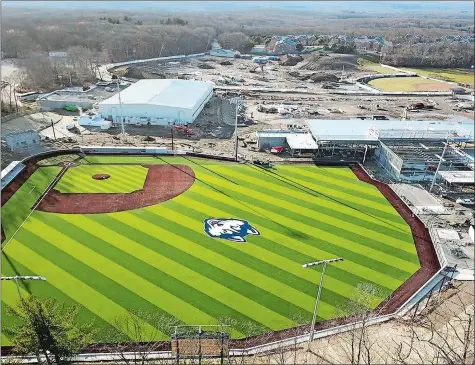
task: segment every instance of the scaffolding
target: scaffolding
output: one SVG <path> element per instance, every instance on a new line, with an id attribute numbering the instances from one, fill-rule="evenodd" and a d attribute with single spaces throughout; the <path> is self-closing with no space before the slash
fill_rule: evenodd
<path id="1" fill-rule="evenodd" d="M 440 171 L 465 171 L 470 170 L 468 166 L 470 162 L 469 157 L 454 147 L 449 145 L 444 154 L 443 152 L 445 144 L 441 141 L 429 141 L 424 138 L 419 140 L 392 140 L 380 141 L 380 146 L 375 152 L 375 159 L 392 177 L 398 181 L 411 182 L 419 182 L 430 181 L 433 179 L 437 166 L 442 159 Z"/>

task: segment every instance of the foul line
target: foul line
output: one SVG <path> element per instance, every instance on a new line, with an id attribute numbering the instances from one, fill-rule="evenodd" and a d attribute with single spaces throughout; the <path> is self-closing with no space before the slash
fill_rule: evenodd
<path id="1" fill-rule="evenodd" d="M 65 173 L 69 167 L 70 166 L 65 166 L 53 180 L 47 187 L 42 194 L 42 195 L 38 200 L 36 204 L 33 207 L 28 215 L 11 237 L 3 246 L 1 250 L 3 252 L 4 250 L 10 242 L 15 236 L 22 227 L 27 220 L 35 210 L 47 194 L 55 185 L 61 178 Z"/>

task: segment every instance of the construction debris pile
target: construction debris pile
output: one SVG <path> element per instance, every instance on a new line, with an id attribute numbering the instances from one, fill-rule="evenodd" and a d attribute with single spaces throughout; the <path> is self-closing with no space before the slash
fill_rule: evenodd
<path id="1" fill-rule="evenodd" d="M 307 57 L 303 63 L 299 64 L 297 68 L 301 70 L 310 70 L 314 71 L 321 70 L 343 70 L 352 71 L 356 69 L 357 63 L 357 59 L 355 55 L 339 54 L 330 54 L 312 54 L 308 57 Z"/>
<path id="2" fill-rule="evenodd" d="M 294 66 L 303 61 L 304 60 L 302 56 L 298 55 L 289 55 L 291 54 L 284 56 L 281 60 L 280 65 L 283 66 Z"/>

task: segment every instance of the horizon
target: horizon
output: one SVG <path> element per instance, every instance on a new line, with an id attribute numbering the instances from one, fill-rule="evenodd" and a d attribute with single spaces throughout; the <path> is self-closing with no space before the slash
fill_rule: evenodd
<path id="1" fill-rule="evenodd" d="M 161 10 L 176 11 L 219 11 L 224 10 L 266 9 L 304 11 L 315 10 L 327 13 L 346 11 L 353 13 L 363 13 L 372 12 L 377 13 L 389 11 L 408 11 L 420 13 L 426 11 L 444 11 L 466 13 L 474 13 L 473 1 L 426 1 L 422 2 L 392 1 L 383 2 L 371 1 L 297 1 L 183 1 L 64 1 L 27 1 L 5 0 L 1 2 L 4 8 L 44 8 L 48 10 L 79 9 L 85 10 L 92 9 L 110 9 L 135 11 L 139 10 L 150 11 L 157 11 Z"/>

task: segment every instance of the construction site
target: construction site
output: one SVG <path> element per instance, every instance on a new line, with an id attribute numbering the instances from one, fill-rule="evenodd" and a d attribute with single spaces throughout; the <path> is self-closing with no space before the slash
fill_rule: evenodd
<path id="1" fill-rule="evenodd" d="M 90 78 L 65 88 L 61 82 L 48 89 L 15 91 L 14 85 L 2 82 L 2 103 L 10 105 L 10 114 L 2 118 L 1 155 L 3 205 L 37 168 L 60 171 L 42 193 L 36 182 L 28 195 L 41 193 L 32 210 L 38 209 L 45 218 L 44 231 L 54 232 L 56 225 L 52 218 L 71 226 L 71 239 L 57 250 L 69 250 L 79 229 L 73 221 L 88 222 L 98 230 L 97 241 L 116 248 L 95 254 L 81 248 L 85 263 L 91 257 L 104 264 L 130 247 L 130 257 L 151 267 L 151 274 L 128 276 L 136 268 L 98 272 L 102 276 L 121 274 L 131 293 L 137 284 L 137 301 L 169 306 L 164 311 L 186 312 L 162 294 L 153 303 L 144 280 L 154 277 L 158 286 L 176 279 L 177 286 L 167 291 L 198 313 L 221 293 L 221 281 L 215 287 L 214 280 L 233 276 L 232 283 L 244 283 L 224 292 L 215 313 L 222 314 L 221 306 L 234 310 L 234 295 L 250 292 L 261 307 L 286 319 L 284 311 L 293 294 L 300 301 L 297 285 L 307 279 L 294 264 L 301 258 L 328 254 L 335 258 L 302 265 L 304 269 L 326 261 L 351 263 L 355 277 L 391 276 L 390 294 L 375 310 L 372 330 L 379 338 L 384 325 L 399 327 L 405 317 L 410 322 L 427 307 L 433 293 L 449 292 L 454 281 L 475 281 L 474 268 L 475 147 L 474 86 L 425 76 L 412 70 L 382 64 L 384 51 L 370 55 L 332 53 L 336 48 L 321 47 L 286 53 L 287 43 L 279 39 L 267 54 L 257 45 L 249 55 L 220 47 L 216 39 L 210 52 L 177 56 L 145 55 L 154 59 L 110 58 L 114 64 L 98 64 L 106 61 L 90 60 Z M 276 326 L 271 337 L 251 332 L 249 344 L 225 334 L 222 323 L 220 330 L 203 331 L 200 324 L 194 332 L 195 311 L 178 326 L 166 347 L 166 359 L 201 359 L 203 350 L 217 355 L 248 356 L 256 346 L 266 346 L 259 361 L 293 345 L 299 352 L 309 330 L 305 360 L 331 346 L 309 347 L 353 328 L 356 316 L 324 323 L 316 314 L 326 266 L 324 262 L 315 306 L 311 329 L 306 323 L 297 327 Z M 246 246 L 213 241 L 213 237 L 244 244 L 244 236 L 215 237 L 206 230 L 206 223 L 224 216 L 255 220 L 259 230 L 248 225 L 249 242 Z M 197 287 L 185 288 L 192 275 L 170 256 L 182 250 L 194 269 L 205 262 Z M 131 244 L 149 244 L 154 238 L 167 250 L 154 255 Z M 335 309 L 352 284 L 338 277 L 345 285 L 335 294 Z M 237 270 L 224 275 L 225 267 L 244 268 L 249 263 L 248 279 Z M 118 180 L 126 187 L 112 198 L 106 184 L 119 188 Z M 280 292 L 279 276 L 288 281 L 292 291 Z M 391 277 L 401 266 L 406 265 L 407 278 Z M 262 305 L 268 294 L 278 298 L 274 307 Z M 244 302 L 244 317 L 255 315 L 249 301 Z M 94 242 L 88 226 L 84 226 L 84 243 Z M 149 218 L 143 233 L 131 226 Z M 199 282 L 211 292 L 198 296 Z M 262 279 L 262 290 L 250 287 Z M 164 256 L 170 267 L 165 270 L 162 266 Z M 296 351 L 293 363 L 304 356 Z M 57 265 L 70 265 L 60 257 Z M 91 186 L 91 191 L 84 192 L 81 185 Z M 144 167 L 151 171 L 142 180 Z M 92 356 L 84 361 L 102 362 Z M 197 225 L 187 226 L 185 217 Z M 222 261 L 226 249 L 231 256 Z M 216 247 L 216 256 L 207 253 Z M 97 301 L 91 296 L 91 309 Z M 197 306 L 190 301 L 195 294 Z"/>
<path id="2" fill-rule="evenodd" d="M 64 148 L 81 145 L 178 146 L 182 146 L 194 151 L 232 157 L 237 136 L 240 157 L 246 159 L 264 159 L 275 161 L 291 157 L 327 156 L 324 143 L 310 155 L 296 154 L 294 149 L 283 148 L 278 152 L 261 148 L 257 132 L 305 130 L 311 132 L 306 120 L 312 120 L 312 125 L 318 125 L 319 121 L 340 121 L 333 126 L 342 130 L 349 130 L 341 120 L 354 125 L 353 121 L 388 120 L 400 125 L 399 129 L 404 129 L 406 121 L 445 121 L 467 130 L 469 134 L 464 142 L 469 149 L 473 140 L 473 95 L 465 93 L 463 101 L 455 93 L 436 91 L 429 93 L 375 93 L 368 90 L 358 81 L 370 73 L 359 65 L 357 56 L 326 53 L 312 53 L 301 55 L 288 55 L 269 57 L 249 57 L 243 54 L 240 58 L 216 57 L 204 54 L 196 57 L 182 57 L 137 61 L 116 66 L 110 65 L 102 69 L 100 83 L 83 88 L 69 88 L 42 95 L 18 95 L 18 101 L 31 107 L 29 114 L 1 121 L 4 134 L 26 130 L 37 130 L 41 137 L 40 149 Z M 173 100 L 187 100 L 187 95 L 180 91 L 174 98 L 170 93 L 135 101 L 131 107 L 127 101 L 116 99 L 112 112 L 105 113 L 100 105 L 122 93 L 137 82 L 137 88 L 142 80 L 172 80 L 209 83 L 214 86 L 212 94 L 193 116 L 193 121 L 184 122 L 185 109 L 165 113 L 166 108 L 175 107 Z M 2 167 L 21 156 L 21 150 L 10 150 L 2 138 Z M 161 105 L 153 111 L 145 111 L 144 103 Z M 126 108 L 133 110 L 136 117 L 127 117 Z M 352 157 L 365 155 L 360 148 Z M 388 73 L 396 72 L 388 67 Z"/>

